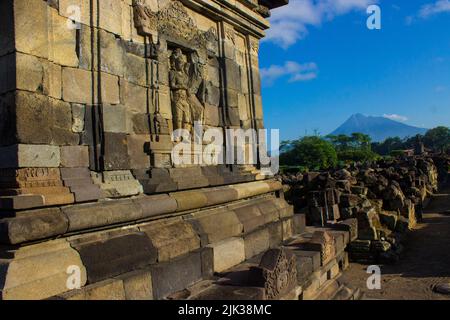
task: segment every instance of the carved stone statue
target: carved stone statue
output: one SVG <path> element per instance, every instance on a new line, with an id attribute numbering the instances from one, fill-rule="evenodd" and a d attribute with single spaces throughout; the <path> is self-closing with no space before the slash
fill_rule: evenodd
<path id="1" fill-rule="evenodd" d="M 190 130 L 194 121 L 203 122 L 205 97 L 205 81 L 204 68 L 199 61 L 198 55 L 195 51 L 190 54 L 189 63 L 187 56 L 183 53 L 181 49 L 177 48 L 173 52 L 170 59 L 171 67 L 169 76 L 172 102 L 172 108 L 174 123 L 174 129 L 185 129 Z"/>
<path id="2" fill-rule="evenodd" d="M 178 47 L 172 54 L 171 59 L 170 57 L 171 68 L 169 76 L 170 78 L 170 83 L 172 103 L 172 108 L 174 124 L 174 129 L 186 129 L 190 130 L 192 122 L 191 119 L 191 108 L 189 102 L 189 85 L 188 66 L 186 57 Z"/>

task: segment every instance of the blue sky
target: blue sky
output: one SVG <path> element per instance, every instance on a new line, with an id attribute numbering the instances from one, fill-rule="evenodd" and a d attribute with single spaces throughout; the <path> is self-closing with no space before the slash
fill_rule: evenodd
<path id="1" fill-rule="evenodd" d="M 290 5 L 272 11 L 272 28 L 260 47 L 260 64 L 263 86 L 263 98 L 266 128 L 279 128 L 281 139 L 293 139 L 303 135 L 315 133 L 327 134 L 334 130 L 350 116 L 355 113 L 388 117 L 415 126 L 430 128 L 440 125 L 450 126 L 450 0 L 290 0 Z M 365 12 L 368 6 L 376 3 L 381 7 L 381 30 L 369 30 L 365 24 L 369 15 Z"/>

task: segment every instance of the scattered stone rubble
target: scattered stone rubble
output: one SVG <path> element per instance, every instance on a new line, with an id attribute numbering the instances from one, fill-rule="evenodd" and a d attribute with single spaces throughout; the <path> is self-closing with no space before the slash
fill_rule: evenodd
<path id="1" fill-rule="evenodd" d="M 367 164 L 355 164 L 324 172 L 312 172 L 294 175 L 286 175 L 281 178 L 287 186 L 286 198 L 294 205 L 295 211 L 305 213 L 307 225 L 320 226 L 329 226 L 353 218 L 357 218 L 358 230 L 357 238 L 348 245 L 348 251 L 352 260 L 367 262 L 393 262 L 397 261 L 402 250 L 401 240 L 406 231 L 412 229 L 421 218 L 422 210 L 427 201 L 427 197 L 437 191 L 438 185 L 438 173 L 441 173 L 442 180 L 447 179 L 449 157 L 441 156 L 412 156 L 393 160 L 383 160 Z"/>

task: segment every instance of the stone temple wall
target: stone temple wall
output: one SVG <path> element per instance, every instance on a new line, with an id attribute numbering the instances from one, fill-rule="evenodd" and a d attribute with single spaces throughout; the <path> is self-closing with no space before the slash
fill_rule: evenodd
<path id="1" fill-rule="evenodd" d="M 0 160 L 1 196 L 27 195 L 10 201 L 21 208 L 68 204 L 95 200 L 106 197 L 119 197 L 145 193 L 165 192 L 256 180 L 255 167 L 195 165 L 187 169 L 173 166 L 171 132 L 180 128 L 191 130 L 195 120 L 201 122 L 204 131 L 210 128 L 263 128 L 261 92 L 258 65 L 258 43 L 269 23 L 256 11 L 261 6 L 255 1 L 196 1 L 148 0 L 142 1 L 102 0 L 18 1 L 1 1 L 2 27 L 0 57 L 2 76 L 0 83 Z M 79 180 L 72 181 L 75 175 Z"/>
<path id="2" fill-rule="evenodd" d="M 207 128 L 263 129 L 263 121 L 258 56 L 259 41 L 268 27 L 269 10 L 285 4 L 287 0 L 47 0 L 2 0 L 0 4 L 0 293 L 1 299 L 96 298 L 160 299 L 239 264 L 292 237 L 305 224 L 301 216 L 294 216 L 293 209 L 284 199 L 281 183 L 262 174 L 259 165 L 175 165 L 172 158 L 172 132 L 177 129 L 192 131 L 196 122 Z M 196 157 L 199 151 L 193 149 L 188 157 Z"/>

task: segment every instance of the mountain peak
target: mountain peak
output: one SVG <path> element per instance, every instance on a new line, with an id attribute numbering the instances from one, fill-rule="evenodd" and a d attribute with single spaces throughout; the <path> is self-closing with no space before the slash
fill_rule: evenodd
<path id="1" fill-rule="evenodd" d="M 426 134 L 427 129 L 412 126 L 379 116 L 367 116 L 360 113 L 357 113 L 350 116 L 348 120 L 346 121 L 331 134 L 336 135 L 342 134 L 349 135 L 356 132 L 367 134 L 371 137 L 373 141 L 383 141 L 389 137 L 398 137 L 402 138 L 414 136 L 418 134 Z"/>

